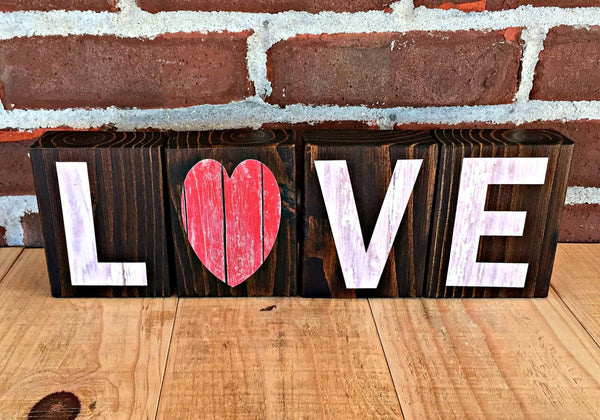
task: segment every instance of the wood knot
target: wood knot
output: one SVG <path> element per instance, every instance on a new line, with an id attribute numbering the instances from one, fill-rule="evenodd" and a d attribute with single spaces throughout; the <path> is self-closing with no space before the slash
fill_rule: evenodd
<path id="1" fill-rule="evenodd" d="M 62 391 L 47 395 L 35 404 L 29 412 L 28 419 L 69 420 L 73 420 L 79 415 L 81 408 L 81 404 L 77 396 L 69 392 Z"/>
<path id="2" fill-rule="evenodd" d="M 260 309 L 260 311 L 271 311 L 276 308 L 276 305 L 272 305 L 268 306 L 264 308 Z"/>

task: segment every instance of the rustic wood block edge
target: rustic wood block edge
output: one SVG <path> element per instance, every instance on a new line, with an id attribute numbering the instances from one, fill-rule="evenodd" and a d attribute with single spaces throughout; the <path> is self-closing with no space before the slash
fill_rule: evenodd
<path id="1" fill-rule="evenodd" d="M 39 209 L 42 216 L 44 241 L 52 294 L 56 297 L 153 297 L 169 296 L 171 292 L 169 276 L 163 177 L 163 155 L 162 148 L 166 141 L 166 134 L 155 132 L 121 133 L 115 132 L 50 132 L 45 134 L 31 147 L 30 152 L 36 187 Z M 62 208 L 71 200 L 61 199 L 59 173 L 61 165 L 67 170 L 65 181 L 69 176 L 78 175 L 70 186 L 79 185 L 94 213 L 93 222 L 95 230 L 87 229 L 87 233 L 95 231 L 95 237 L 80 238 L 81 242 L 78 246 L 87 246 L 91 243 L 97 248 L 98 266 L 113 261 L 132 263 L 138 262 L 147 268 L 147 287 L 141 282 L 136 286 L 116 286 L 116 281 L 111 281 L 112 286 L 73 286 L 71 279 L 75 264 L 69 264 L 64 218 Z M 73 220 L 72 229 L 78 229 L 81 220 Z M 90 179 L 86 180 L 85 171 Z"/>

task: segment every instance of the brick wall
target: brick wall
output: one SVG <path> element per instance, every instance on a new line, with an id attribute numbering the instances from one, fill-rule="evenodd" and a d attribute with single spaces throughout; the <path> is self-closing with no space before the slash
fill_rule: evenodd
<path id="1" fill-rule="evenodd" d="M 451 127 L 550 127 L 562 132 L 577 142 L 560 240 L 567 241 L 600 241 L 600 1 L 592 0 L 273 0 L 3 0 L 0 4 L 0 186 L 0 245 L 40 245 L 39 224 L 27 148 L 43 129 L 198 129 L 255 127 L 371 128 L 376 129 Z"/>

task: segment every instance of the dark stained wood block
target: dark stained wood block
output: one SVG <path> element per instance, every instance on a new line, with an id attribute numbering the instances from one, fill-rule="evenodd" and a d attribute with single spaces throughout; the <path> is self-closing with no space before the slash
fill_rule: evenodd
<path id="1" fill-rule="evenodd" d="M 436 172 L 438 144 L 428 131 L 314 131 L 304 133 L 305 153 L 303 235 L 303 251 L 301 291 L 303 296 L 345 298 L 378 296 L 389 297 L 421 296 L 425 277 L 426 257 Z M 376 288 L 347 288 L 339 254 L 340 243 L 335 241 L 315 161 L 345 161 L 353 193 L 360 230 L 365 247 L 383 239 L 372 237 L 375 227 L 399 160 L 410 160 L 413 165 L 419 159 L 423 159 L 412 191 L 397 232 L 393 228 L 389 233 L 396 234 L 388 256 L 382 251 L 382 257 L 386 262 Z M 331 191 L 342 191 L 338 183 L 332 178 Z M 348 205 L 344 203 L 340 208 L 343 213 Z M 407 186 L 410 195 L 413 184 Z"/>
<path id="2" fill-rule="evenodd" d="M 169 139 L 166 156 L 169 190 L 169 204 L 173 242 L 174 264 L 179 296 L 288 296 L 296 294 L 296 257 L 297 251 L 296 228 L 295 133 L 290 130 L 231 130 L 223 131 L 173 133 Z"/>
<path id="3" fill-rule="evenodd" d="M 50 132 L 42 136 L 30 149 L 39 207 L 43 223 L 44 240 L 52 294 L 56 297 L 123 297 L 170 296 L 170 289 L 163 172 L 163 148 L 167 135 L 155 132 L 141 133 L 94 132 Z M 89 250 L 98 263 L 86 259 Z"/>
<path id="4" fill-rule="evenodd" d="M 425 296 L 430 297 L 545 297 L 548 293 L 558 234 L 559 221 L 565 197 L 573 143 L 559 133 L 548 130 L 438 130 L 433 134 L 441 144 L 438 168 L 435 205 L 433 213 Z M 457 209 L 462 170 L 466 159 L 472 157 L 491 157 L 548 158 L 545 177 L 537 184 L 516 185 L 512 183 L 489 185 L 485 199 L 485 212 L 506 212 L 527 211 L 521 236 L 503 236 L 497 235 L 481 236 L 479 243 L 475 243 L 478 263 L 527 263 L 524 287 L 484 287 L 446 286 L 453 236 L 457 235 L 455 223 L 458 217 L 461 223 L 465 223 L 466 214 Z M 523 180 L 528 176 L 526 168 Z"/>

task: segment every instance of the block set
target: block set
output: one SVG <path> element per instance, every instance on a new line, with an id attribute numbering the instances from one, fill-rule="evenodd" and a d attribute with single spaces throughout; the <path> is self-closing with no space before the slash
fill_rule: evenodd
<path id="1" fill-rule="evenodd" d="M 305 131 L 299 140 L 292 129 L 158 133 L 154 132 L 53 132 L 44 134 L 30 149 L 53 297 L 167 297 L 176 290 L 179 296 L 291 296 L 347 298 L 362 297 L 544 297 L 548 294 L 562 208 L 574 143 L 555 130 L 326 131 Z"/>

